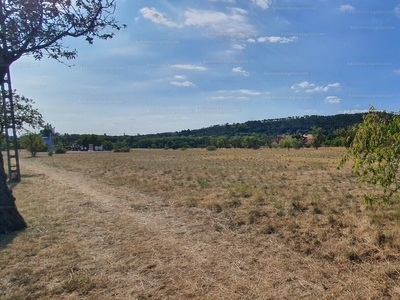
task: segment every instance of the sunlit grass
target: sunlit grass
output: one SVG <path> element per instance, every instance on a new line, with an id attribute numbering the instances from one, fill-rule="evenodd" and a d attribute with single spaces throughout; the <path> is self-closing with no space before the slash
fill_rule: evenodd
<path id="1" fill-rule="evenodd" d="M 129 153 L 71 153 L 49 157 L 44 154 L 33 160 L 22 157 L 22 171 L 29 161 L 31 173 L 14 189 L 19 209 L 30 227 L 16 236 L 0 237 L 0 298 L 80 298 L 118 298 L 193 299 L 257 299 L 269 294 L 272 298 L 357 299 L 400 297 L 398 279 L 400 264 L 399 206 L 365 209 L 361 195 L 374 187 L 360 185 L 348 166 L 339 171 L 335 167 L 346 150 L 323 148 L 294 150 L 222 150 L 212 151 L 189 149 L 185 151 L 161 150 L 133 150 Z"/>

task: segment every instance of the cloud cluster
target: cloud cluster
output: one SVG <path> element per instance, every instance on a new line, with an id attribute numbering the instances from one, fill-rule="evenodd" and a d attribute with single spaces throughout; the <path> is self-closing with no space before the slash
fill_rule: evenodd
<path id="1" fill-rule="evenodd" d="M 342 11 L 346 11 L 348 12 L 353 11 L 356 9 L 351 5 L 341 5 L 341 7 L 339 9 Z"/>
<path id="2" fill-rule="evenodd" d="M 247 42 L 252 43 L 257 43 L 255 42 L 262 43 L 288 43 L 295 42 L 299 39 L 296 37 L 290 37 L 290 38 L 274 36 L 269 36 L 271 37 L 260 37 L 257 39 L 248 38 Z"/>
<path id="3" fill-rule="evenodd" d="M 272 0 L 252 0 L 252 3 L 256 6 L 260 7 L 263 10 L 265 10 L 269 8 L 272 3 Z"/>
<path id="4" fill-rule="evenodd" d="M 262 93 L 258 92 L 252 90 L 242 89 L 243 90 L 239 90 L 242 94 L 253 95 L 259 95 Z"/>
<path id="5" fill-rule="evenodd" d="M 158 11 L 154 8 L 151 8 L 145 7 L 139 10 L 139 11 L 143 16 L 144 18 L 149 19 L 155 23 L 163 24 L 170 27 L 179 27 L 179 25 L 178 25 L 173 22 L 169 21 L 164 17 L 162 13 L 156 12 Z"/>
<path id="6" fill-rule="evenodd" d="M 196 85 L 194 84 L 193 83 L 188 81 L 182 82 L 171 81 L 170 84 L 177 86 L 188 87 L 193 87 Z"/>
<path id="7" fill-rule="evenodd" d="M 163 14 L 159 12 L 154 8 L 145 7 L 139 10 L 139 11 L 145 19 L 148 19 L 155 23 L 162 24 L 171 27 L 181 27 L 185 26 L 189 27 L 192 26 L 202 28 L 206 30 L 208 36 L 221 36 L 241 38 L 245 38 L 254 35 L 256 32 L 255 28 L 247 21 L 247 11 L 240 8 L 230 8 L 230 13 L 226 13 L 212 10 L 207 10 L 189 9 L 184 12 L 185 20 L 183 24 L 178 24 L 165 18 Z M 257 0 L 261 6 L 265 0 Z M 233 1 L 226 0 L 222 2 L 228 2 L 233 3 Z"/>
<path id="8" fill-rule="evenodd" d="M 241 38 L 248 37 L 255 34 L 256 31 L 252 25 L 248 23 L 246 10 L 239 8 L 230 8 L 230 14 L 216 11 L 206 10 L 189 9 L 184 14 L 186 18 L 184 25 L 189 26 L 193 26 L 206 29 L 208 36 L 223 36 L 233 38 Z"/>
<path id="9" fill-rule="evenodd" d="M 340 103 L 340 98 L 339 98 L 336 96 L 329 96 L 325 98 L 325 102 L 331 104 L 335 104 Z"/>
<path id="10" fill-rule="evenodd" d="M 203 71 L 207 70 L 207 68 L 199 66 L 189 65 L 191 64 L 175 64 L 177 65 L 172 65 L 173 68 L 176 68 L 188 70 L 196 70 Z"/>
<path id="11" fill-rule="evenodd" d="M 235 67 L 237 68 L 233 68 L 232 71 L 232 72 L 237 73 L 239 73 L 245 76 L 249 76 L 249 72 L 248 72 L 242 69 L 244 68 L 240 67 Z"/>
<path id="12" fill-rule="evenodd" d="M 304 81 L 304 82 L 297 84 L 294 85 L 290 88 L 297 91 L 295 92 L 299 92 L 301 88 L 302 89 L 307 89 L 306 92 L 308 93 L 321 92 L 325 92 L 329 91 L 330 88 L 338 88 L 340 87 L 340 83 L 337 83 L 329 84 L 325 86 L 317 86 L 314 84 L 307 81 Z"/>

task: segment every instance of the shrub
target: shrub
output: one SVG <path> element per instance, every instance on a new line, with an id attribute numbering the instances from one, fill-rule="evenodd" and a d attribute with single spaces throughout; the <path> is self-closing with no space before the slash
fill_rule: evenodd
<path id="1" fill-rule="evenodd" d="M 121 147 L 123 148 L 115 149 L 114 148 L 113 152 L 130 152 L 130 149 L 132 148 L 128 147 Z"/>
<path id="2" fill-rule="evenodd" d="M 37 152 L 43 149 L 47 146 L 40 135 L 38 134 L 32 133 L 28 133 L 23 135 L 20 137 L 20 145 L 24 148 L 28 150 L 30 152 L 32 157 L 35 157 Z"/>
<path id="3" fill-rule="evenodd" d="M 214 146 L 209 145 L 211 146 L 207 146 L 206 150 L 209 151 L 214 151 L 218 149 Z"/>
<path id="4" fill-rule="evenodd" d="M 55 151 L 56 154 L 65 154 L 66 153 L 66 149 L 64 148 L 57 148 Z"/>
<path id="5" fill-rule="evenodd" d="M 49 150 L 48 152 L 48 156 L 52 156 L 53 155 L 53 151 Z"/>

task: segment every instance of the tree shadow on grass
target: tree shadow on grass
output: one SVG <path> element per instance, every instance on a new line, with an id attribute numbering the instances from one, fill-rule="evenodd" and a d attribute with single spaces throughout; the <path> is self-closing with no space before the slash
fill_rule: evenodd
<path id="1" fill-rule="evenodd" d="M 21 229 L 23 230 L 20 230 L 8 233 L 2 234 L 0 234 L 0 250 L 4 249 L 6 248 L 8 244 L 12 243 L 13 240 L 21 233 L 25 231 L 25 229 Z"/>
<path id="2" fill-rule="evenodd" d="M 32 178 L 42 178 L 43 176 L 43 174 L 33 174 L 25 175 L 27 174 L 22 174 L 21 177 L 21 181 L 18 182 L 14 181 L 8 182 L 8 185 L 11 190 L 12 190 L 25 179 Z"/>

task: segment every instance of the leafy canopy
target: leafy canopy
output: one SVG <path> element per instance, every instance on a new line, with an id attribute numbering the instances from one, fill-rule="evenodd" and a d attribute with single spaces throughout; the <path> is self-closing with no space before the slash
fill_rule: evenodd
<path id="1" fill-rule="evenodd" d="M 24 148 L 30 151 L 32 157 L 35 157 L 38 151 L 45 149 L 47 145 L 46 144 L 43 140 L 40 134 L 30 133 L 29 133 L 22 135 L 20 138 L 20 145 Z"/>
<path id="2" fill-rule="evenodd" d="M 14 89 L 13 95 L 13 99 L 16 129 L 19 130 L 27 129 L 26 126 L 28 126 L 34 129 L 38 128 L 43 127 L 44 123 L 43 118 L 40 112 L 34 106 L 35 102 L 33 100 L 21 95 L 16 94 L 16 92 Z M 2 135 L 5 127 L 4 115 L 1 112 L 0 117 L 0 135 Z M 1 93 L 0 96 L 0 112 L 4 111 L 3 110 L 3 104 Z"/>
<path id="3" fill-rule="evenodd" d="M 342 167 L 348 160 L 353 159 L 353 164 L 352 169 L 360 178 L 361 182 L 368 183 L 380 187 L 380 194 L 366 194 L 364 197 L 365 203 L 369 206 L 376 204 L 391 204 L 394 202 L 393 197 L 396 192 L 400 189 L 400 185 L 398 173 L 400 158 L 400 115 L 377 110 L 373 107 L 370 107 L 369 113 L 363 117 L 363 121 L 359 126 L 357 130 L 352 144 L 348 150 L 347 154 L 343 157 L 338 166 L 338 168 Z"/>
<path id="4" fill-rule="evenodd" d="M 340 144 L 340 146 L 344 146 L 347 150 L 351 146 L 357 131 L 358 125 L 359 124 L 355 124 L 355 125 L 350 126 L 347 128 L 340 128 L 333 131 L 333 135 L 339 140 Z"/>
<path id="5" fill-rule="evenodd" d="M 312 127 L 312 131 L 311 132 L 313 136 L 311 143 L 314 148 L 317 149 L 322 146 L 323 141 L 325 140 L 324 129 L 320 127 Z"/>
<path id="6" fill-rule="evenodd" d="M 33 55 L 35 59 L 40 60 L 45 53 L 50 57 L 59 60 L 63 58 L 68 59 L 74 59 L 77 55 L 77 50 L 71 50 L 64 46 L 62 40 L 68 37 L 86 37 L 86 40 L 92 45 L 94 38 L 109 39 L 114 36 L 113 30 L 119 30 L 126 25 L 118 25 L 112 16 L 116 8 L 115 0 L 4 0 L 0 0 L 0 66 L 7 67 L 13 62 L 19 59 L 22 55 L 26 54 Z"/>

